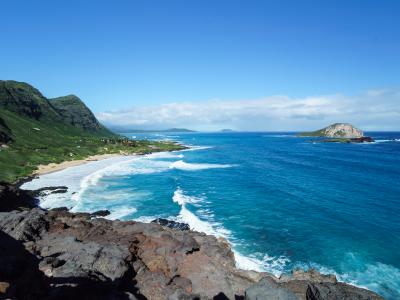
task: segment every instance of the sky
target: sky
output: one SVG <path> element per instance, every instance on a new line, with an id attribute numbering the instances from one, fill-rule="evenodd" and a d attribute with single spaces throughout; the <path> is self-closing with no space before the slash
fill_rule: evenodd
<path id="1" fill-rule="evenodd" d="M 365 130 L 400 130 L 400 0 L 334 0 L 272 1 L 174 0 L 112 1 L 44 0 L 38 1 L 0 0 L 0 78 L 29 82 L 49 98 L 70 94 L 78 95 L 104 124 L 125 126 L 136 129 L 183 127 L 199 130 L 218 130 L 224 128 L 239 130 L 308 130 L 320 128 L 335 122 L 349 122 Z"/>

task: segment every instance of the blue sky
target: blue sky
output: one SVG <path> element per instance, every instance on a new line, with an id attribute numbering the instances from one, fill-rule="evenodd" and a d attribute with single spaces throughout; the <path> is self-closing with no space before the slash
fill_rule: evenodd
<path id="1" fill-rule="evenodd" d="M 73 1 L 69 0 L 33 1 L 1 1 L 0 24 L 2 29 L 0 53 L 0 78 L 25 81 L 40 89 L 48 98 L 74 93 L 83 99 L 94 112 L 107 124 L 128 124 L 136 127 L 167 126 L 176 125 L 210 130 L 228 126 L 238 129 L 292 130 L 313 128 L 331 121 L 354 121 L 371 129 L 400 129 L 400 1 L 379 0 L 307 1 L 194 1 Z M 225 113 L 220 108 L 245 110 L 256 102 L 263 108 L 272 108 L 279 94 L 286 107 L 301 106 L 305 110 L 284 110 L 281 115 L 264 114 L 254 126 L 246 121 L 254 119 L 254 114 Z M 362 120 L 354 118 L 354 110 L 371 91 L 382 96 L 374 100 L 380 105 L 379 110 L 387 110 L 388 115 L 371 116 Z M 320 106 L 314 107 L 310 99 L 330 99 L 329 108 L 317 115 Z M 184 117 L 174 123 L 173 116 L 183 112 Z M 199 110 L 210 116 L 210 121 L 198 114 Z M 275 127 L 271 121 L 280 120 Z M 154 114 L 158 109 L 166 113 Z M 263 118 L 271 118 L 263 124 Z"/>

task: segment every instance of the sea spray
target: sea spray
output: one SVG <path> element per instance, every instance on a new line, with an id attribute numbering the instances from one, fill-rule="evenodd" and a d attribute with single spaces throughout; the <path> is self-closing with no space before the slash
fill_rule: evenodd
<path id="1" fill-rule="evenodd" d="M 233 167 L 236 165 L 226 164 L 219 164 L 199 163 L 189 163 L 182 161 L 184 160 L 180 160 L 173 163 L 168 168 L 175 169 L 183 170 L 188 171 L 193 171 L 210 169 L 229 168 Z"/>

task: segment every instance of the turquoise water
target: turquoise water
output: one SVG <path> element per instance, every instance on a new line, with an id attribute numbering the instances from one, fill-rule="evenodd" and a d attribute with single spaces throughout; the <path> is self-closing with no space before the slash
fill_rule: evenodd
<path id="1" fill-rule="evenodd" d="M 100 209 L 110 209 L 114 218 L 149 221 L 157 217 L 169 218 L 189 223 L 194 229 L 228 238 L 232 242 L 239 267 L 269 271 L 278 275 L 297 267 L 306 268 L 313 267 L 323 272 L 336 274 L 341 280 L 371 289 L 390 299 L 400 299 L 400 133 L 370 133 L 378 142 L 371 144 L 314 143 L 308 138 L 299 138 L 289 133 L 191 133 L 165 135 L 125 134 L 131 138 L 172 139 L 195 147 L 190 151 L 159 154 L 116 162 L 112 165 L 90 173 L 80 181 L 79 189 L 70 205 L 76 211 L 92 211 Z"/>

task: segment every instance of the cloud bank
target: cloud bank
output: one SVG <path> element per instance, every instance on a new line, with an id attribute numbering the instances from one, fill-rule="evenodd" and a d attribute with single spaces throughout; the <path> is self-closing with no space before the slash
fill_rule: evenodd
<path id="1" fill-rule="evenodd" d="M 134 107 L 125 110 L 102 112 L 97 114 L 98 119 L 107 125 L 122 126 L 133 129 L 161 129 L 175 127 L 181 127 L 198 130 L 219 130 L 223 128 L 230 128 L 235 130 L 254 131 L 286 131 L 309 130 L 317 129 L 336 122 L 348 122 L 365 130 L 400 130 L 400 87 L 390 89 L 370 90 L 360 94 L 351 96 L 338 94 L 298 98 L 293 98 L 286 96 L 271 96 L 260 99 L 228 100 L 209 100 L 201 102 L 192 102 L 170 103 L 150 106 Z"/>

